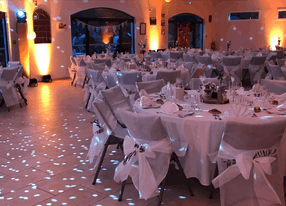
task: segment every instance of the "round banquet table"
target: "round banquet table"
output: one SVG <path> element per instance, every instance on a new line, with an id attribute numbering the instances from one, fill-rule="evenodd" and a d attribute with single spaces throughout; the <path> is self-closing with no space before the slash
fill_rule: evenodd
<path id="1" fill-rule="evenodd" d="M 206 186 L 211 184 L 213 177 L 215 168 L 215 164 L 212 164 L 209 158 L 208 154 L 218 151 L 224 129 L 225 122 L 225 118 L 223 115 L 226 110 L 230 108 L 233 103 L 225 104 L 203 104 L 201 106 L 202 112 L 183 118 L 178 117 L 178 114 L 172 114 L 156 113 L 161 109 L 143 109 L 139 106 L 135 106 L 134 108 L 137 113 L 150 114 L 160 116 L 165 127 L 172 142 L 183 142 L 188 144 L 186 154 L 180 157 L 180 160 L 185 172 L 187 178 L 193 177 L 198 178 L 201 184 Z M 212 114 L 207 111 L 212 109 L 217 109 L 222 112 L 220 116 L 222 120 L 215 119 Z M 280 116 L 273 114 L 267 114 L 264 110 L 259 113 L 256 113 L 259 118 L 267 118 Z M 186 109 L 190 107 L 185 101 L 179 101 L 175 103 L 178 103 Z M 255 101 L 254 99 L 254 105 L 257 106 L 261 106 L 263 102 Z M 254 106 L 250 106 L 249 109 L 253 110 Z M 257 117 L 248 117 L 251 118 L 257 118 Z"/>

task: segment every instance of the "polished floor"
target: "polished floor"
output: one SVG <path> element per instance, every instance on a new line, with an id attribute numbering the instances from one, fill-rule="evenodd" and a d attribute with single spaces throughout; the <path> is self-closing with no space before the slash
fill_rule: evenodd
<path id="1" fill-rule="evenodd" d="M 91 121 L 95 119 L 95 115 L 86 111 L 83 104 L 84 90 L 70 86 L 70 80 L 62 80 L 49 83 L 39 83 L 38 87 L 29 88 L 27 93 L 28 105 L 21 108 L 18 104 L 11 107 L 11 112 L 8 112 L 6 106 L 0 107 L 0 205 L 21 206 L 69 205 L 76 206 L 123 206 L 127 205 L 156 206 L 157 198 L 152 198 L 147 201 L 139 200 L 137 191 L 132 184 L 128 185 L 125 190 L 122 203 L 117 200 L 121 184 L 113 181 L 114 170 L 123 157 L 123 153 L 110 145 L 103 166 L 96 185 L 92 185 L 94 173 L 93 166 L 86 160 L 86 156 L 92 136 L 92 126 Z M 195 197 L 189 197 L 187 189 L 179 174 L 174 170 L 169 177 L 163 199 L 163 204 L 168 206 L 177 205 L 183 206 L 192 205 L 200 206 L 207 205 L 220 205 L 218 191 L 215 192 L 213 199 L 208 199 L 209 187 L 201 186 L 196 179 L 192 180 Z"/>

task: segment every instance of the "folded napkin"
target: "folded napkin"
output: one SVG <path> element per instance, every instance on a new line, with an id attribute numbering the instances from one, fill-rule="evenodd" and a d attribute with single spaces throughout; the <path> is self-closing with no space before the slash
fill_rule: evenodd
<path id="1" fill-rule="evenodd" d="M 140 99 L 140 106 L 144 107 L 142 108 L 147 107 L 155 107 L 156 106 L 155 102 L 150 99 L 149 97 L 145 96 L 141 96 Z"/>
<path id="2" fill-rule="evenodd" d="M 232 105 L 231 108 L 225 111 L 224 116 L 231 117 L 250 117 L 252 116 L 252 112 L 246 107 L 241 105 Z"/>
<path id="3" fill-rule="evenodd" d="M 251 91 L 253 93 L 269 92 L 268 91 L 267 89 L 266 86 L 261 86 L 260 84 L 257 84 L 253 85 L 253 87 Z"/>
<path id="4" fill-rule="evenodd" d="M 278 106 L 268 110 L 270 112 L 274 114 L 276 114 L 281 115 L 279 114 L 285 115 L 286 113 L 286 103 L 282 104 Z"/>
<path id="5" fill-rule="evenodd" d="M 161 106 L 161 111 L 164 113 L 168 114 L 172 114 L 178 111 L 179 111 L 179 110 L 178 106 L 174 103 L 167 101 L 169 102 L 167 102 Z"/>
<path id="6" fill-rule="evenodd" d="M 280 102 L 286 102 L 286 93 L 284 93 L 280 95 L 276 95 L 276 99 Z"/>
<path id="7" fill-rule="evenodd" d="M 139 93 L 140 97 L 146 96 L 146 97 L 150 98 L 150 97 L 146 91 L 144 90 L 146 89 L 141 89 Z"/>
<path id="8" fill-rule="evenodd" d="M 178 67 L 177 70 L 181 70 L 181 72 L 184 72 L 185 70 L 184 66 L 182 65 Z"/>
<path id="9" fill-rule="evenodd" d="M 206 53 L 202 55 L 204 56 L 202 57 L 206 57 L 210 56 Z"/>
<path id="10" fill-rule="evenodd" d="M 236 93 L 239 95 L 245 95 L 245 92 L 244 87 L 240 87 L 240 88 L 236 90 Z"/>
<path id="11" fill-rule="evenodd" d="M 109 69 L 109 72 L 112 73 L 116 73 L 116 69 L 113 67 Z"/>

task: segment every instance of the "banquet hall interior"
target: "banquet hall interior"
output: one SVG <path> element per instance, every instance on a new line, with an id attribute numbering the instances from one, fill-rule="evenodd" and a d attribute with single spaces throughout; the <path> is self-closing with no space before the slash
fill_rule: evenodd
<path id="1" fill-rule="evenodd" d="M 202 205 L 249 206 L 286 205 L 286 1 L 278 0 L 0 0 L 0 205 L 19 206 L 71 205 L 76 206 L 123 206 L 128 205 L 151 206 L 159 205 L 174 206 Z"/>

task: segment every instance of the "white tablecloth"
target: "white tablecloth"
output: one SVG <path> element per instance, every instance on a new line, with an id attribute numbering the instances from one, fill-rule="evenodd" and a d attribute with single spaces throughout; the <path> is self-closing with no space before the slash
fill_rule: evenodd
<path id="1" fill-rule="evenodd" d="M 177 114 L 168 115 L 163 113 L 157 114 L 156 112 L 160 109 L 143 109 L 139 107 L 135 107 L 136 112 L 147 114 L 160 115 L 169 135 L 170 138 L 188 143 L 188 149 L 186 155 L 180 158 L 181 163 L 184 169 L 187 178 L 194 177 L 198 178 L 201 184 L 206 186 L 211 184 L 215 168 L 215 165 L 210 162 L 208 155 L 213 152 L 218 151 L 224 128 L 225 120 L 222 114 L 232 105 L 230 104 L 221 105 L 211 104 L 202 104 L 202 111 L 195 115 L 183 118 L 179 118 Z M 220 110 L 222 113 L 220 116 L 222 120 L 216 119 L 207 111 L 214 108 Z M 257 117 L 270 116 L 278 116 L 268 114 L 264 111 L 257 113 Z M 187 109 L 187 104 L 183 102 L 177 102 Z"/>

